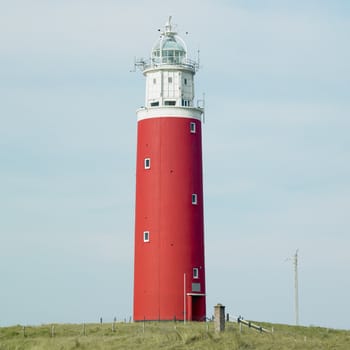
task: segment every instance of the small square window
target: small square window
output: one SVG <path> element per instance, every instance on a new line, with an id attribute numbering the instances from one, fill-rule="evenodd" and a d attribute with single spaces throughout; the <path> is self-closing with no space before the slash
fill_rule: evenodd
<path id="1" fill-rule="evenodd" d="M 151 162 L 150 158 L 145 158 L 144 161 L 144 168 L 146 169 L 150 169 L 151 167 Z"/>
<path id="2" fill-rule="evenodd" d="M 172 83 L 173 82 L 172 77 L 168 77 L 168 83 Z"/>
<path id="3" fill-rule="evenodd" d="M 190 125 L 190 132 L 192 133 L 196 133 L 196 123 L 195 122 L 191 122 Z"/>
<path id="4" fill-rule="evenodd" d="M 192 292 L 200 292 L 201 290 L 201 284 L 199 283 L 192 283 Z"/>
<path id="5" fill-rule="evenodd" d="M 150 242 L 150 232 L 148 231 L 144 231 L 143 234 L 143 241 L 146 242 Z"/>
<path id="6" fill-rule="evenodd" d="M 197 205 L 197 194 L 192 194 L 192 203 L 193 205 Z"/>
<path id="7" fill-rule="evenodd" d="M 193 268 L 193 277 L 194 279 L 198 279 L 199 277 L 199 269 L 197 268 Z"/>

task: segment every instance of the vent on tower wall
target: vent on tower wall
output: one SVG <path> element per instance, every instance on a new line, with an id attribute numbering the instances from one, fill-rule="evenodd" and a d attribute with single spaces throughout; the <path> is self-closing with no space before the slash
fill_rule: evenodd
<path id="1" fill-rule="evenodd" d="M 199 283 L 192 283 L 192 292 L 200 292 L 201 290 L 201 284 Z"/>

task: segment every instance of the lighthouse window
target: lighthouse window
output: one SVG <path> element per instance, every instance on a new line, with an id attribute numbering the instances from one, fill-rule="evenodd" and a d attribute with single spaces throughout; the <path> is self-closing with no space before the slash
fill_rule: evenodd
<path id="1" fill-rule="evenodd" d="M 173 82 L 172 77 L 168 77 L 168 83 L 172 83 Z"/>
<path id="2" fill-rule="evenodd" d="M 150 169 L 151 165 L 151 161 L 150 158 L 145 158 L 144 161 L 144 168 L 146 169 Z"/>
<path id="3" fill-rule="evenodd" d="M 184 78 L 184 84 L 187 85 L 187 78 Z"/>
<path id="4" fill-rule="evenodd" d="M 192 292 L 200 292 L 201 290 L 201 284 L 199 283 L 192 283 Z"/>
<path id="5" fill-rule="evenodd" d="M 199 277 L 199 269 L 197 268 L 193 268 L 193 277 L 194 279 L 198 279 Z"/>
<path id="6" fill-rule="evenodd" d="M 154 77 L 153 82 L 153 84 L 156 84 L 156 79 Z"/>
<path id="7" fill-rule="evenodd" d="M 197 205 L 197 194 L 192 194 L 192 203 L 193 205 Z"/>
<path id="8" fill-rule="evenodd" d="M 145 242 L 149 242 L 150 240 L 150 232 L 148 231 L 144 231 L 143 234 L 143 241 Z"/>
<path id="9" fill-rule="evenodd" d="M 196 133 L 196 123 L 195 122 L 191 122 L 190 125 L 190 132 L 192 133 Z"/>
<path id="10" fill-rule="evenodd" d="M 172 101 L 166 100 L 165 102 L 164 100 L 164 105 L 167 106 L 175 106 L 176 105 L 176 101 Z"/>

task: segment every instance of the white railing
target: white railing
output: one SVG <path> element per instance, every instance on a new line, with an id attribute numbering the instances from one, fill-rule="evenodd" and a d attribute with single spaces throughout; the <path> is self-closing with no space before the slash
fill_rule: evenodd
<path id="1" fill-rule="evenodd" d="M 193 70 L 197 70 L 199 69 L 199 65 L 196 61 L 189 59 L 182 58 L 180 59 L 176 57 L 167 56 L 162 58 L 162 60 L 149 59 L 145 59 L 141 58 L 142 59 L 135 60 L 135 68 L 140 68 L 138 69 L 145 70 L 160 67 L 168 66 L 172 66 L 175 65 L 175 66 L 187 68 Z"/>

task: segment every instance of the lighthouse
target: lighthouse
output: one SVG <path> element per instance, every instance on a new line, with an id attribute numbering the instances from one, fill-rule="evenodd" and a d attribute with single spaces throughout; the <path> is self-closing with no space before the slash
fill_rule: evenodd
<path id="1" fill-rule="evenodd" d="M 203 108 L 194 105 L 194 77 L 199 64 L 188 58 L 186 44 L 175 32 L 170 17 L 152 49 L 150 58 L 146 60 L 137 60 L 136 65 L 140 67 L 146 79 L 145 106 L 137 110 L 136 200 L 135 208 L 134 293 L 133 316 L 134 321 L 153 320 L 205 321 L 206 311 L 204 241 L 203 182 L 202 159 L 202 124 Z"/>

